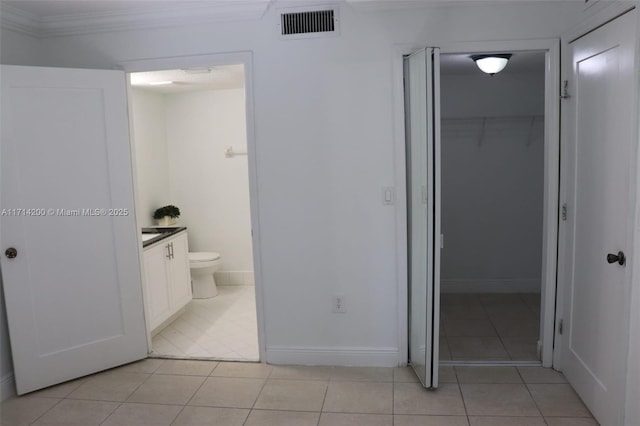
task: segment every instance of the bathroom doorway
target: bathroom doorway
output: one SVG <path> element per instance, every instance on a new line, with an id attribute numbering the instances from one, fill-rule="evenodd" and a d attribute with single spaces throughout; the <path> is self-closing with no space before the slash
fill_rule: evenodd
<path id="1" fill-rule="evenodd" d="M 479 362 L 500 363 L 541 362 L 540 339 L 542 279 L 545 153 L 545 51 L 523 51 L 514 53 L 504 70 L 494 75 L 482 73 L 468 53 L 441 54 L 442 231 L 444 238 L 441 254 L 441 287 L 440 358 L 442 363 Z"/>
<path id="2" fill-rule="evenodd" d="M 150 356 L 189 359 L 207 359 L 241 361 L 260 361 L 260 353 L 254 263 L 251 176 L 248 145 L 246 67 L 242 63 L 136 72 L 130 74 L 130 96 L 132 132 L 136 159 L 138 224 L 142 228 L 159 226 L 154 218 L 155 209 L 167 205 L 175 205 L 181 210 L 175 226 L 186 227 L 193 272 L 194 253 L 218 253 L 214 275 L 217 296 L 202 298 L 202 291 L 194 291 L 193 299 L 150 332 Z M 154 295 L 149 293 L 150 285 L 144 299 L 153 300 Z M 146 278 L 154 274 L 145 273 Z"/>

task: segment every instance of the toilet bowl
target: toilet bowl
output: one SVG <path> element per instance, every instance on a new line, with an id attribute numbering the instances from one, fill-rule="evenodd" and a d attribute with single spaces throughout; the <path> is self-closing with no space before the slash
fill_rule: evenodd
<path id="1" fill-rule="evenodd" d="M 221 259 L 220 254 L 213 252 L 189 252 L 189 258 L 193 298 L 200 299 L 210 298 L 217 295 L 217 290 L 214 275 L 215 272 L 219 270 L 221 263 Z"/>

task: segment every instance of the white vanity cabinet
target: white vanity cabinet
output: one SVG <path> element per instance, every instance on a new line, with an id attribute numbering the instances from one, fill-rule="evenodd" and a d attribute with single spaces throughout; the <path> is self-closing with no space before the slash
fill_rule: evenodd
<path id="1" fill-rule="evenodd" d="M 183 231 L 175 235 L 164 239 L 144 248 L 145 287 L 148 327 L 152 332 L 179 311 L 192 300 L 192 294 L 188 253 L 187 232 Z"/>

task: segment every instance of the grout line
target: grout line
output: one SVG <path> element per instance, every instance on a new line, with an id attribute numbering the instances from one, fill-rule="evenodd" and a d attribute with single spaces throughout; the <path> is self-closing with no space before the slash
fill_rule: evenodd
<path id="1" fill-rule="evenodd" d="M 52 410 L 53 410 L 53 408 L 60 404 L 62 401 L 66 400 L 66 397 L 62 398 L 59 401 L 52 405 L 49 409 L 44 412 L 30 423 L 30 424 L 34 424 L 46 414 Z M 17 398 L 21 398 L 21 396 L 14 396 Z M 0 419 L 1 421 L 1 417 Z"/>
<path id="2" fill-rule="evenodd" d="M 317 425 L 319 426 L 320 421 L 323 413 L 327 395 L 328 393 L 330 381 L 327 381 L 324 395 L 322 405 L 320 411 L 320 415 L 318 416 L 318 420 Z"/>
<path id="3" fill-rule="evenodd" d="M 125 402 L 120 402 L 117 407 L 116 407 L 106 416 L 104 420 L 103 420 L 98 424 L 102 425 L 116 412 L 124 403 Z"/>

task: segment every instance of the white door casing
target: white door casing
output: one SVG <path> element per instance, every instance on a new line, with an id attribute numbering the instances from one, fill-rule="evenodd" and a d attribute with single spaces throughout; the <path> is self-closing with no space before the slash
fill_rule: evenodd
<path id="1" fill-rule="evenodd" d="M 115 71 L 86 70 L 9 66 L 2 66 L 2 127 L 0 199 L 3 214 L 0 220 L 2 251 L 1 263 L 17 390 L 21 394 L 146 357 L 148 352 L 142 300 L 138 234 L 134 216 L 133 183 L 124 72 Z M 3 256 L 7 247 L 16 247 L 18 255 L 13 260 Z"/>
<path id="2" fill-rule="evenodd" d="M 424 48 L 405 58 L 407 121 L 407 199 L 408 211 L 409 305 L 409 348 L 411 364 L 424 387 L 438 387 L 440 292 L 440 110 L 439 48 Z"/>
<path id="3" fill-rule="evenodd" d="M 562 348 L 562 364 L 563 372 L 599 422 L 604 425 L 623 424 L 623 417 L 630 291 L 629 267 L 607 263 L 607 254 L 622 251 L 630 257 L 632 226 L 632 212 L 629 201 L 635 188 L 631 181 L 634 126 L 634 89 L 635 12 L 630 12 L 570 43 L 568 55 L 572 67 L 567 77 L 570 97 L 563 101 L 567 118 L 567 158 L 564 182 L 567 191 L 568 215 L 566 223 L 567 247 L 563 255 L 566 289 L 564 297 Z"/>

